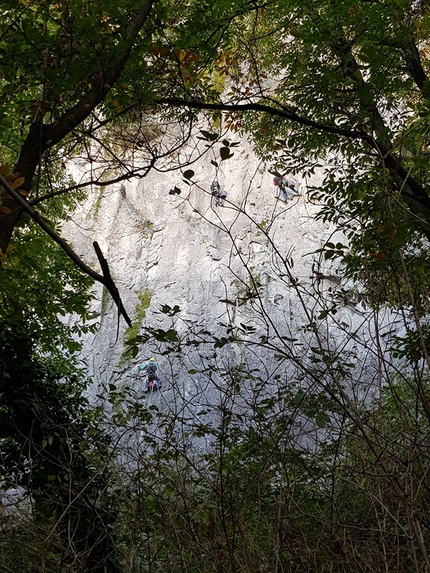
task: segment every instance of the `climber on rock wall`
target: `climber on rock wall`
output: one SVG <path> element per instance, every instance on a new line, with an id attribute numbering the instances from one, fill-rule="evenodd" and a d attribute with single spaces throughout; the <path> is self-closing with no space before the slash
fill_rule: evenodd
<path id="1" fill-rule="evenodd" d="M 144 391 L 147 392 L 150 390 L 154 391 L 161 388 L 161 382 L 157 374 L 158 366 L 154 358 L 150 358 L 148 362 L 140 367 L 140 371 L 146 371 L 146 382 Z"/>
<path id="2" fill-rule="evenodd" d="M 224 201 L 227 196 L 227 192 L 225 190 L 221 190 L 220 184 L 216 180 L 211 183 L 211 193 L 216 199 L 216 205 L 221 207 L 224 205 Z"/>
<path id="3" fill-rule="evenodd" d="M 283 177 L 279 177 L 275 176 L 273 180 L 274 185 L 278 187 L 282 191 L 285 201 L 288 201 L 290 195 L 299 195 L 299 193 L 295 187 L 294 181 L 287 180 Z"/>

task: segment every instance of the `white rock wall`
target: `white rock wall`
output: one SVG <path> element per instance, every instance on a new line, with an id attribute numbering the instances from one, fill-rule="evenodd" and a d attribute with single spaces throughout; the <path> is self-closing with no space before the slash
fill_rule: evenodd
<path id="1" fill-rule="evenodd" d="M 339 240 L 331 228 L 314 219 L 319 207 L 310 202 L 307 192 L 309 182 L 292 175 L 302 195 L 286 203 L 276 197 L 269 167 L 258 160 L 245 142 L 236 148 L 233 158 L 219 164 L 218 180 L 229 194 L 224 207 L 216 207 L 208 189 L 217 172 L 211 159 L 220 160 L 215 153 L 206 155 L 191 165 L 195 173 L 192 186 L 187 185 L 179 172 L 161 173 L 153 171 L 145 178 L 119 184 L 107 190 L 94 190 L 64 229 L 78 252 L 97 269 L 97 260 L 92 248 L 92 241 L 97 239 L 109 264 L 128 313 L 135 319 L 139 293 L 151 291 L 151 300 L 141 327 L 170 328 L 169 318 L 159 313 L 160 305 L 179 306 L 181 319 L 188 320 L 220 336 L 225 332 L 219 323 L 245 324 L 257 327 L 257 333 L 300 338 L 305 345 L 297 348 L 296 357 L 305 360 L 311 335 L 298 329 L 309 321 L 310 312 L 320 313 L 317 293 L 338 287 L 342 277 L 338 263 L 322 262 L 315 252 L 329 239 Z M 113 380 L 133 379 L 140 363 L 156 353 L 157 346 L 143 345 L 137 358 L 122 364 L 124 324 L 121 320 L 118 342 L 116 310 L 113 303 L 97 284 L 98 299 L 93 309 L 101 316 L 97 334 L 86 336 L 83 353 L 99 393 Z M 213 346 L 209 344 L 197 349 L 189 348 L 181 360 L 157 354 L 166 393 L 176 384 L 184 393 L 193 391 L 197 379 L 187 374 L 189 367 L 202 366 L 202 355 L 212 365 L 232 364 L 245 359 L 264 371 L 269 379 L 279 369 L 275 351 L 254 348 L 250 354 L 243 346 L 227 345 L 213 356 Z M 327 343 L 355 348 L 365 362 L 359 365 L 362 379 L 366 368 L 374 369 L 374 351 L 368 348 L 374 337 L 372 320 L 359 301 L 347 301 L 323 336 Z M 259 282 L 258 298 L 244 303 L 247 288 L 252 286 L 251 277 Z M 181 195 L 170 195 L 168 191 L 176 185 L 182 189 Z M 175 326 L 180 333 L 185 331 L 184 323 L 177 319 Z M 391 323 L 391 317 L 380 317 L 380 325 Z M 82 169 L 74 169 L 75 180 L 82 176 Z M 354 333 L 355 340 L 349 340 L 349 333 Z M 318 176 L 310 183 L 318 185 Z M 318 281 L 315 269 L 322 275 Z M 292 285 L 291 277 L 298 282 Z"/>

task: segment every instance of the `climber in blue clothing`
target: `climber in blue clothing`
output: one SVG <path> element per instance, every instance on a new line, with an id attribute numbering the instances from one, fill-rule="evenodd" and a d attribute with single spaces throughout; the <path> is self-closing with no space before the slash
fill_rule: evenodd
<path id="1" fill-rule="evenodd" d="M 150 358 L 148 362 L 140 367 L 140 371 L 146 371 L 146 382 L 144 391 L 147 392 L 150 390 L 154 391 L 161 388 L 161 382 L 159 378 L 157 373 L 158 367 L 154 358 Z"/>
<path id="2" fill-rule="evenodd" d="M 293 195 L 298 195 L 300 194 L 296 188 L 295 189 L 295 185 L 293 181 L 288 180 L 287 182 L 288 190 L 289 188 L 289 193 Z"/>
<path id="3" fill-rule="evenodd" d="M 289 195 L 299 195 L 299 193 L 295 187 L 294 181 L 287 180 L 283 177 L 279 177 L 275 176 L 273 181 L 274 185 L 278 187 L 282 191 L 285 201 L 288 201 Z"/>

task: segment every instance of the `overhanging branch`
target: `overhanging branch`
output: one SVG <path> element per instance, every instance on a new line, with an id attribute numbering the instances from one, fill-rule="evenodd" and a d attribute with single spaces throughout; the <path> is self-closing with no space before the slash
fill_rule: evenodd
<path id="1" fill-rule="evenodd" d="M 128 326 L 131 327 L 132 323 L 123 305 L 117 288 L 111 276 L 107 261 L 103 256 L 97 243 L 93 244 L 100 262 L 103 274 L 99 274 L 86 264 L 75 252 L 66 241 L 51 228 L 40 214 L 34 210 L 22 196 L 6 181 L 4 177 L 0 175 L 0 184 L 5 190 L 20 206 L 60 247 L 73 262 L 86 274 L 107 288 L 118 308 L 118 312 L 125 320 Z"/>
<path id="2" fill-rule="evenodd" d="M 301 125 L 310 127 L 323 132 L 335 134 L 346 138 L 361 141 L 376 152 L 379 158 L 388 169 L 397 185 L 405 202 L 411 211 L 416 217 L 425 235 L 430 239 L 430 198 L 427 192 L 415 179 L 411 178 L 409 172 L 401 165 L 401 161 L 393 152 L 392 148 L 386 149 L 370 134 L 363 130 L 349 130 L 311 120 L 301 116 L 289 109 L 281 106 L 279 108 L 269 105 L 253 102 L 243 104 L 237 103 L 214 103 L 178 98 L 162 98 L 153 102 L 157 104 L 191 108 L 199 110 L 234 111 L 239 112 L 255 111 L 282 118 Z"/>
<path id="3" fill-rule="evenodd" d="M 369 137 L 367 133 L 363 131 L 346 130 L 335 126 L 320 123 L 303 117 L 284 107 L 277 108 L 269 105 L 253 102 L 245 104 L 225 103 L 212 103 L 176 98 L 163 98 L 154 101 L 155 104 L 182 107 L 187 107 L 193 109 L 223 111 L 234 111 L 238 112 L 255 111 L 264 113 L 292 121 L 299 124 L 317 129 L 321 131 L 359 140 L 365 140 Z"/>
<path id="4" fill-rule="evenodd" d="M 37 204 L 47 200 L 53 198 L 89 187 L 106 187 L 124 181 L 128 180 L 134 177 L 142 177 L 143 175 L 142 175 L 135 172 L 131 173 L 127 173 L 116 178 L 108 181 L 95 180 L 91 180 L 81 183 L 59 190 L 37 197 L 29 202 L 29 205 L 33 206 Z"/>

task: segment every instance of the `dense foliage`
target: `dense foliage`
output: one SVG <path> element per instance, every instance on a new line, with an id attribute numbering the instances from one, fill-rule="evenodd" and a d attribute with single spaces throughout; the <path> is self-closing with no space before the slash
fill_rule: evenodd
<path id="1" fill-rule="evenodd" d="M 3 502 L 7 505 L 20 498 L 12 493 L 18 486 L 25 491 L 24 500 L 17 504 L 17 513 L 6 510 L 1 534 L 2 568 L 17 571 L 60 571 L 74 563 L 76 571 L 103 571 L 107 565 L 114 572 L 114 543 L 112 537 L 112 527 L 115 521 L 115 505 L 110 502 L 110 495 L 109 438 L 101 427 L 100 412 L 90 408 L 84 393 L 85 385 L 81 374 L 65 358 L 61 359 L 58 355 L 37 352 L 36 333 L 23 322 L 9 325 L 2 320 L 0 334 L 0 450 L 1 460 L 0 471 Z M 34 563 L 33 569 L 28 569 L 30 561 Z"/>
<path id="2" fill-rule="evenodd" d="M 429 5 L 423 0 L 288 0 L 145 1 L 129 0 L 126 6 L 107 0 L 1 0 L 0 5 L 0 123 L 1 181 L 0 228 L 0 445 L 2 490 L 19 484 L 31 497 L 31 511 L 15 520 L 5 515 L 0 530 L 0 558 L 5 570 L 42 572 L 239 571 L 430 571 L 429 472 L 429 242 L 430 232 L 429 157 Z M 315 314 L 304 305 L 308 345 L 298 353 L 291 335 L 274 329 L 250 272 L 251 294 L 242 300 L 266 328 L 262 337 L 253 325 L 228 326 L 224 337 L 205 331 L 181 339 L 174 327 L 180 308 L 164 307 L 173 324 L 167 331 L 150 328 L 128 341 L 132 353 L 142 342 L 151 343 L 180 363 L 189 346 L 213 345 L 208 364 L 189 371 L 214 387 L 220 400 L 191 416 L 186 406 L 168 411 L 133 397 L 133 389 L 109 384 L 110 435 L 117 437 L 116 448 L 105 432 L 100 411 L 92 409 L 85 396 L 88 381 L 76 365 L 77 335 L 96 329 L 88 310 L 90 277 L 100 280 L 59 237 L 62 223 L 90 186 L 103 186 L 145 174 L 185 144 L 200 113 L 210 127 L 200 135 L 210 147 L 223 132 L 220 161 L 235 160 L 226 131 L 251 137 L 258 154 L 278 173 L 301 174 L 305 179 L 324 165 L 324 184 L 307 192 L 322 205 L 320 217 L 344 232 L 346 244 L 328 242 L 321 250 L 321 260 L 340 259 L 350 280 L 360 282 L 360 294 L 372 310 L 368 320 L 375 329 L 374 373 L 369 375 L 348 346 L 354 335 L 345 331 L 345 343 L 337 347 L 324 335 L 334 324 L 339 299 L 315 301 Z M 246 361 L 235 368 L 220 368 L 215 352 L 228 344 L 240 344 L 243 350 L 272 352 L 281 365 L 293 365 L 294 377 L 270 380 L 272 393 L 262 392 L 268 381 L 263 372 L 248 371 Z M 399 312 L 405 331 L 390 347 L 381 345 L 378 310 L 387 306 Z M 260 225 L 285 283 L 304 301 L 303 288 L 295 279 L 288 259 L 277 250 L 269 231 Z M 67 174 L 66 163 L 79 160 L 91 165 L 85 181 L 75 182 Z M 61 317 L 73 314 L 80 318 L 69 327 Z M 184 172 L 185 182 L 197 179 L 192 169 Z"/>
<path id="3" fill-rule="evenodd" d="M 318 165 L 325 165 L 327 175 L 323 186 L 315 190 L 315 198 L 325 203 L 321 216 L 337 223 L 349 234 L 349 252 L 328 251 L 346 258 L 349 274 L 368 283 L 371 296 L 391 303 L 410 301 L 411 292 L 419 305 L 426 309 L 428 264 L 424 254 L 428 243 L 430 219 L 427 148 L 429 85 L 427 74 L 428 9 L 424 2 L 406 0 L 365 2 L 326 0 L 304 3 L 294 0 L 273 0 L 261 6 L 249 1 L 200 3 L 190 2 L 179 7 L 149 0 L 142 5 L 129 2 L 126 8 L 104 2 L 76 3 L 26 2 L 2 5 L 3 18 L 1 83 L 3 96 L 1 148 L 4 159 L 19 175 L 19 191 L 38 207 L 74 187 L 52 173 L 67 159 L 84 152 L 93 166 L 87 181 L 99 185 L 143 174 L 184 142 L 198 110 L 207 110 L 215 123 L 240 133 L 251 133 L 259 153 L 272 163 L 274 170 L 311 174 Z M 23 209 L 7 194 L 2 195 L 0 248 L 5 252 Z M 162 118 L 184 125 L 179 136 L 160 139 Z M 384 289 L 375 284 L 382 272 L 387 277 Z M 223 159 L 230 157 L 227 147 Z"/>

